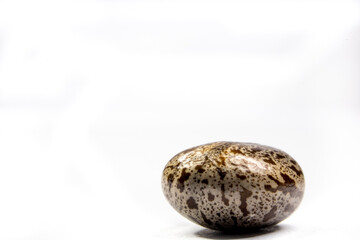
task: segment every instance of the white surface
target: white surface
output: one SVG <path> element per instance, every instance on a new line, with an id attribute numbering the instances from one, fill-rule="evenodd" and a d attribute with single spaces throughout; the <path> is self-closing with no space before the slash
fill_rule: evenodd
<path id="1" fill-rule="evenodd" d="M 102 1 L 66 1 L 0 1 L 0 239 L 196 239 L 201 238 L 326 239 L 359 239 L 359 216 L 360 76 L 360 1 Z M 160 178 L 163 167 L 172 156 L 189 147 L 218 140 L 256 142 L 277 147 L 291 154 L 302 166 L 306 179 L 305 197 L 299 209 L 274 232 L 256 236 L 219 236 L 189 222 L 174 211 L 162 196 Z"/>

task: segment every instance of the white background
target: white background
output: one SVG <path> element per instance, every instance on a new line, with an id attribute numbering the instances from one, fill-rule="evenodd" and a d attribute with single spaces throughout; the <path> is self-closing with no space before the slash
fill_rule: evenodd
<path id="1" fill-rule="evenodd" d="M 360 104 L 360 1 L 197 1 L 63 1 L 0 1 L 0 239 L 195 239 L 199 238 L 320 239 L 359 239 L 360 192 L 359 188 Z M 161 170 L 172 156 L 188 147 L 220 140 L 255 142 L 280 148 L 294 157 L 302 167 L 306 178 L 306 192 L 301 206 L 273 232 L 256 236 L 223 236 L 193 224 L 174 211 L 163 196 L 160 185 Z"/>

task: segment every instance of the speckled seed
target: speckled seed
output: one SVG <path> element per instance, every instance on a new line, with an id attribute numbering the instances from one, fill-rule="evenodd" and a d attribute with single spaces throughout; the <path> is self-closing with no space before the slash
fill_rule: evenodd
<path id="1" fill-rule="evenodd" d="M 177 211 L 190 220 L 207 228 L 225 231 L 230 230 L 238 230 L 264 227 L 276 224 L 288 217 L 298 206 L 302 200 L 304 189 L 304 176 L 300 167 L 294 159 L 283 151 L 270 147 L 252 143 L 222 142 L 215 142 L 188 149 L 176 155 L 167 163 L 162 176 L 162 186 L 164 194 L 170 203 Z"/>

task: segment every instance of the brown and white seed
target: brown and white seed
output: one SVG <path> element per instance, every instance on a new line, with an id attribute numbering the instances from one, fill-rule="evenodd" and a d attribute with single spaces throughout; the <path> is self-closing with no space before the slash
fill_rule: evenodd
<path id="1" fill-rule="evenodd" d="M 190 220 L 207 228 L 225 231 L 264 227 L 276 224 L 288 217 L 298 206 L 302 199 L 304 191 L 304 176 L 298 163 L 288 154 L 280 150 L 270 147 L 252 143 L 226 142 L 215 142 L 188 149 L 174 156 L 165 167 L 162 177 L 162 186 L 164 194 L 171 205 L 181 214 Z"/>

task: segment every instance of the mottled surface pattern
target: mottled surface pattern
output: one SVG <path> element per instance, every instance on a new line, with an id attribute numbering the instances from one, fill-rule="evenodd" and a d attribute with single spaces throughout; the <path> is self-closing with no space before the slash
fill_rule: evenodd
<path id="1" fill-rule="evenodd" d="M 162 182 L 163 192 L 172 206 L 185 217 L 205 227 L 220 230 L 237 230 L 269 226 L 278 223 L 290 215 L 298 206 L 303 196 L 304 188 L 304 178 L 301 168 L 292 157 L 280 150 L 270 147 L 252 143 L 220 142 L 215 142 L 186 150 L 173 157 L 168 163 L 163 171 Z"/>

